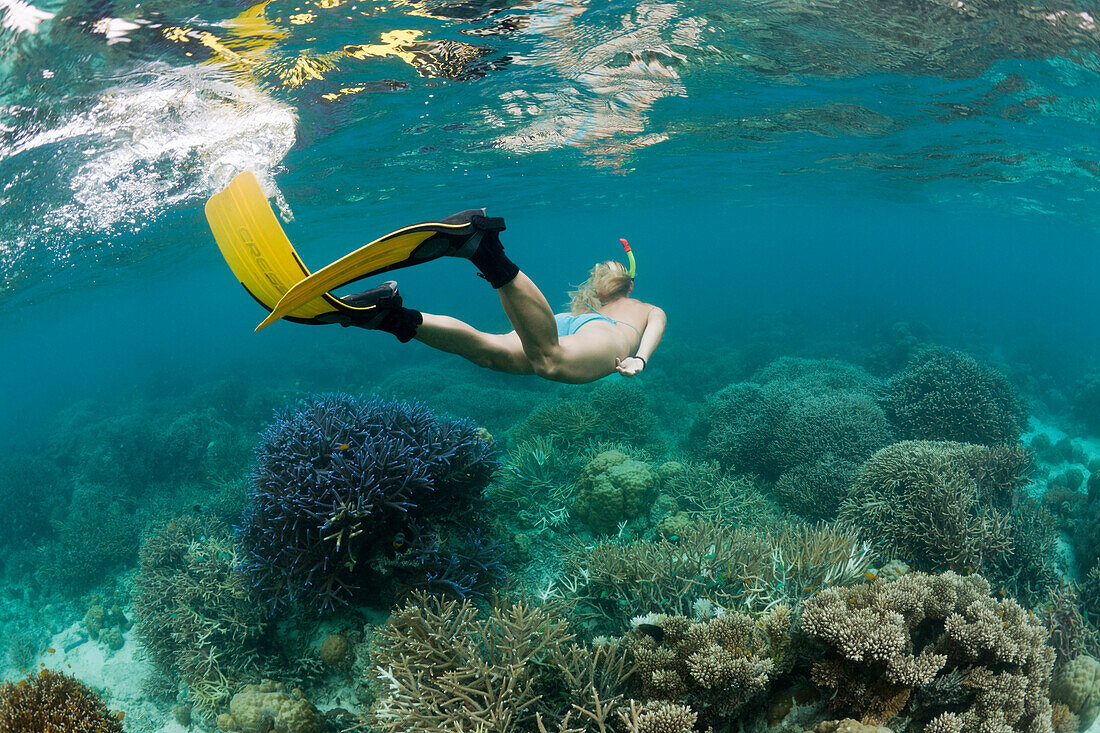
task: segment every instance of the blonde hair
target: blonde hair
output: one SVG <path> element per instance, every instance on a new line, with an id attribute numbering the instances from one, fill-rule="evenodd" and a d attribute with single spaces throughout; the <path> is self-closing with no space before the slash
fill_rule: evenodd
<path id="1" fill-rule="evenodd" d="M 584 313 L 588 307 L 598 308 L 615 299 L 626 296 L 630 293 L 633 280 L 625 266 L 617 260 L 609 260 L 595 265 L 590 272 L 587 280 L 570 293 L 570 312 L 575 315 Z"/>

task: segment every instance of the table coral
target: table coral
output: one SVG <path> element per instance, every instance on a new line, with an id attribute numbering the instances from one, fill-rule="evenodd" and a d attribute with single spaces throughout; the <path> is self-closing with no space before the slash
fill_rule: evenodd
<path id="1" fill-rule="evenodd" d="M 936 576 L 917 572 L 889 581 L 882 580 L 847 588 L 829 588 L 803 605 L 800 629 L 821 647 L 823 654 L 813 667 L 813 680 L 832 694 L 832 705 L 846 714 L 857 716 L 866 724 L 885 725 L 897 716 L 927 723 L 928 729 L 945 733 L 977 733 L 981 731 L 1051 731 L 1051 709 L 1048 693 L 1055 654 L 1046 644 L 1046 628 L 1013 599 L 991 598 L 989 584 L 978 575 L 961 576 L 951 572 Z"/>

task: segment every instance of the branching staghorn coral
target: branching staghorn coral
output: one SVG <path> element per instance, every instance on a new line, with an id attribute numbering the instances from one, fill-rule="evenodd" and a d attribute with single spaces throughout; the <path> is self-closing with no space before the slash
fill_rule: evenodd
<path id="1" fill-rule="evenodd" d="M 1008 445 L 1016 442 L 1026 421 L 1026 411 L 1008 380 L 1004 375 L 960 352 L 937 347 L 926 349 L 914 356 L 905 369 L 890 381 L 886 405 L 887 414 L 895 426 L 900 437 L 906 439 L 952 441 L 989 445 Z"/>
<path id="2" fill-rule="evenodd" d="M 237 684 L 260 674 L 257 645 L 266 627 L 267 613 L 250 593 L 248 580 L 237 568 L 237 549 L 226 528 L 192 518 L 178 518 L 156 528 L 145 541 L 140 554 L 140 571 L 135 579 L 134 602 L 137 634 L 159 670 L 185 683 L 189 700 L 202 711 L 210 714 L 228 702 Z"/>
<path id="3" fill-rule="evenodd" d="M 674 499 L 680 509 L 698 517 L 715 517 L 731 523 L 759 526 L 774 517 L 775 509 L 768 501 L 761 489 L 761 483 L 757 477 L 732 475 L 721 469 L 716 462 L 698 461 L 677 462 L 677 470 L 668 474 L 661 484 L 662 493 Z"/>
<path id="4" fill-rule="evenodd" d="M 388 733 L 436 733 L 440 731 L 492 731 L 496 733 L 516 733 L 554 730 L 573 733 L 606 730 L 620 710 L 625 686 L 632 672 L 624 650 L 615 641 L 589 650 L 570 643 L 572 637 L 563 620 L 554 618 L 548 610 L 520 601 L 495 605 L 485 617 L 470 603 L 417 594 L 406 605 L 395 611 L 375 639 L 375 675 L 383 690 L 375 716 Z"/>
<path id="5" fill-rule="evenodd" d="M 902 558 L 920 570 L 982 571 L 1032 603 L 1052 584 L 1053 574 L 1048 558 L 1054 547 L 1053 525 L 1043 520 L 1040 509 L 1019 489 L 1026 483 L 1030 460 L 1027 451 L 1017 446 L 984 446 L 945 442 L 903 441 L 878 451 L 862 467 L 841 510 L 840 517 L 880 543 L 885 555 Z"/>
<path id="6" fill-rule="evenodd" d="M 103 700 L 92 690 L 74 678 L 58 672 L 44 669 L 16 683 L 6 682 L 0 689 L 0 731 L 8 733 L 123 733 L 122 715 L 109 712 Z"/>
<path id="7" fill-rule="evenodd" d="M 404 545 L 429 532 L 428 524 L 472 510 L 499 465 L 494 445 L 473 423 L 440 417 L 421 405 L 361 399 L 340 393 L 304 399 L 280 414 L 263 435 L 251 481 L 249 503 L 239 534 L 243 558 L 260 594 L 275 608 L 298 601 L 325 610 L 347 602 L 360 587 L 376 579 L 374 563 L 379 557 L 392 554 L 396 543 Z"/>
<path id="8" fill-rule="evenodd" d="M 553 439 L 575 450 L 591 443 L 619 441 L 638 446 L 656 446 L 660 443 L 657 418 L 648 406 L 645 391 L 636 385 L 607 382 L 582 392 L 572 391 L 569 399 L 556 398 L 538 406 L 521 422 L 514 426 L 510 432 L 510 438 L 518 444 L 540 437 Z"/>
<path id="9" fill-rule="evenodd" d="M 487 492 L 488 497 L 504 504 L 516 507 L 522 511 L 550 499 L 563 506 L 572 496 L 575 480 L 584 464 L 583 456 L 574 450 L 567 450 L 560 440 L 543 436 L 537 436 L 531 440 L 521 443 L 509 451 L 504 458 L 501 474 Z"/>
<path id="10" fill-rule="evenodd" d="M 1048 643 L 1056 652 L 1056 669 L 1060 667 L 1081 654 L 1100 655 L 1100 635 L 1082 611 L 1078 588 L 1071 582 L 1065 582 L 1049 594 L 1046 604 L 1039 611 L 1039 615 L 1050 634 Z"/>
<path id="11" fill-rule="evenodd" d="M 672 541 L 605 542 L 575 553 L 566 560 L 566 574 L 580 579 L 568 597 L 577 603 L 574 613 L 579 620 L 609 625 L 611 632 L 621 632 L 628 618 L 654 612 L 691 617 L 696 615 L 696 604 L 701 601 L 729 609 L 755 612 L 781 603 L 794 604 L 827 582 L 852 582 L 867 571 L 871 558 L 868 548 L 851 534 L 826 526 L 783 529 L 770 534 L 725 524 L 716 520 L 697 520 Z"/>
<path id="12" fill-rule="evenodd" d="M 989 584 L 978 575 L 963 576 L 950 572 L 937 576 L 917 572 L 889 581 L 881 580 L 846 588 L 828 588 L 804 604 L 799 624 L 804 634 L 822 647 L 823 655 L 813 666 L 813 681 L 831 692 L 831 706 L 868 724 L 885 725 L 899 715 L 933 730 L 969 733 L 1024 731 L 1039 733 L 1051 731 L 1051 706 L 1048 693 L 1055 653 L 1046 644 L 1046 628 L 1014 600 L 991 598 Z M 938 688 L 938 694 L 912 694 L 922 688 Z"/>
<path id="13" fill-rule="evenodd" d="M 788 607 L 780 605 L 757 617 L 739 613 L 729 613 L 701 622 L 693 622 L 682 616 L 657 616 L 643 634 L 638 628 L 626 638 L 637 666 L 636 677 L 645 699 L 678 703 L 697 713 L 702 725 L 713 725 L 728 721 L 744 707 L 761 696 L 770 682 L 788 663 L 792 611 Z"/>
<path id="14" fill-rule="evenodd" d="M 876 399 L 879 381 L 858 367 L 831 360 L 811 360 L 783 358 L 760 370 L 751 381 L 732 384 L 708 397 L 692 428 L 692 446 L 701 457 L 718 461 L 724 468 L 741 473 L 759 474 L 769 481 L 775 481 L 788 470 L 823 460 L 826 456 L 849 461 L 860 461 L 892 441 L 891 429 Z"/>
<path id="15" fill-rule="evenodd" d="M 819 589 L 835 585 L 849 585 L 864 578 L 873 560 L 870 546 L 847 528 L 822 523 L 814 526 L 801 524 L 786 526 L 772 536 L 773 554 L 782 573 L 782 579 L 790 600 L 807 597 Z"/>

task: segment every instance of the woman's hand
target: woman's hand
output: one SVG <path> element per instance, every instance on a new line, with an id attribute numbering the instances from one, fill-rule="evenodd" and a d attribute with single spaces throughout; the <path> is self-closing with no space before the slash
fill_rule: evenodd
<path id="1" fill-rule="evenodd" d="M 616 371 L 626 377 L 632 377 L 641 373 L 645 366 L 645 361 L 637 356 L 631 356 L 624 359 L 616 357 L 615 364 Z"/>

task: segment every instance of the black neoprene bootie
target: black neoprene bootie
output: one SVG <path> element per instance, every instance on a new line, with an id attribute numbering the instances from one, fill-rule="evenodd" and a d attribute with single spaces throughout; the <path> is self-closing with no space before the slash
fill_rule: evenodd
<path id="1" fill-rule="evenodd" d="M 345 304 L 361 311 L 349 311 L 345 310 L 319 317 L 345 327 L 353 326 L 370 330 L 379 330 L 393 334 L 400 342 L 405 343 L 413 339 L 419 326 L 423 321 L 423 315 L 418 311 L 403 307 L 403 302 L 395 281 L 387 281 L 381 285 L 361 293 L 342 297 L 338 299 Z"/>
<path id="2" fill-rule="evenodd" d="M 476 231 L 458 248 L 447 254 L 470 259 L 493 288 L 497 289 L 512 281 L 519 272 L 519 268 L 505 255 L 503 247 L 499 239 L 499 232 L 506 229 L 503 218 L 486 216 L 484 209 L 475 209 L 457 213 L 444 219 L 442 223 L 470 223 Z"/>

